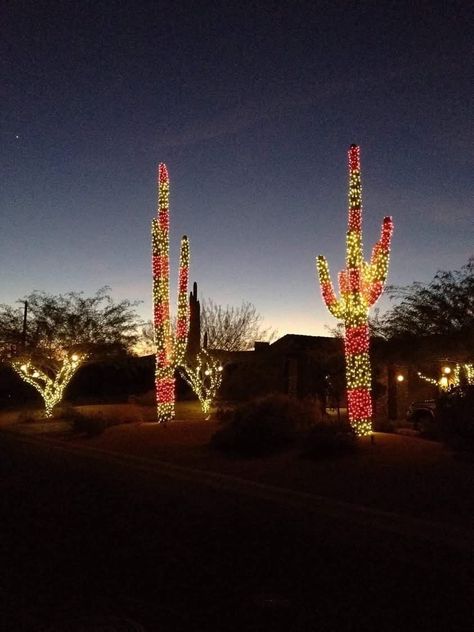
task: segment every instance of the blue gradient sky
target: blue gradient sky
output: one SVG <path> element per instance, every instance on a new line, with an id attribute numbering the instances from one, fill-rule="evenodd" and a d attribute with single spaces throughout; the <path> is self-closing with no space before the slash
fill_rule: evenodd
<path id="1" fill-rule="evenodd" d="M 3 93 L 0 122 L 2 185 L 0 193 L 0 302 L 12 302 L 34 289 L 57 293 L 80 289 L 90 294 L 103 285 L 111 286 L 114 297 L 144 300 L 140 310 L 144 318 L 151 318 L 150 222 L 155 210 L 155 172 L 158 161 L 167 162 L 171 180 L 172 287 L 176 285 L 179 237 L 185 233 L 191 238 L 191 281 L 198 281 L 200 294 L 224 305 L 252 301 L 268 324 L 283 333 L 325 334 L 325 324 L 336 324 L 323 307 L 314 273 L 314 256 L 327 255 L 334 278 L 344 262 L 347 203 L 346 149 L 352 141 L 361 145 L 364 206 L 364 240 L 368 256 L 384 215 L 394 215 L 395 229 L 389 283 L 398 284 L 430 280 L 438 269 L 459 269 L 473 252 L 471 46 L 468 30 L 469 2 L 261 2 L 257 8 L 246 2 L 16 2 L 3 9 L 0 51 Z"/>

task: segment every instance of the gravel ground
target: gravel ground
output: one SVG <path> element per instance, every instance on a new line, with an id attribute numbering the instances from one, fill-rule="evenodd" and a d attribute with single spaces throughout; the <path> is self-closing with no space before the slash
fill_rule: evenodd
<path id="1" fill-rule="evenodd" d="M 209 447 L 209 440 L 219 426 L 216 421 L 177 421 L 162 425 L 142 421 L 114 426 L 98 437 L 86 439 L 64 434 L 65 426 L 60 423 L 7 425 L 8 430 L 27 432 L 46 438 L 51 437 L 104 450 L 169 462 L 196 469 L 217 472 L 264 483 L 415 517 L 457 525 L 470 526 L 474 512 L 473 481 L 473 464 L 458 458 L 441 444 L 416 437 L 376 433 L 374 445 L 365 439 L 361 440 L 358 453 L 340 458 L 313 460 L 302 457 L 301 451 L 295 448 L 263 458 L 243 459 L 220 454 Z M 115 406 L 109 407 L 87 407 L 88 412 L 103 412 L 108 416 L 120 415 L 129 421 L 136 415 L 139 419 L 149 418 L 150 410 L 137 414 L 137 406 Z M 199 418 L 196 408 L 189 405 L 178 410 L 177 416 Z"/>

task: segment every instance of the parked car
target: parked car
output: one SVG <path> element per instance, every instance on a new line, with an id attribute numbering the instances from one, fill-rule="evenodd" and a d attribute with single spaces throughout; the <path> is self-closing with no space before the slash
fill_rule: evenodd
<path id="1" fill-rule="evenodd" d="M 413 423 L 414 428 L 423 432 L 428 432 L 433 428 L 436 417 L 436 400 L 432 399 L 427 400 L 413 401 L 409 406 L 406 413 L 406 419 Z"/>

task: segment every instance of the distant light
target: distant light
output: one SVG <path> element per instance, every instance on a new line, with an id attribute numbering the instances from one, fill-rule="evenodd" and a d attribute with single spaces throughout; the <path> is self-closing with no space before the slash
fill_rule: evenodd
<path id="1" fill-rule="evenodd" d="M 15 138 L 18 139 L 21 137 L 19 135 L 15 135 Z"/>
<path id="2" fill-rule="evenodd" d="M 447 388 L 448 384 L 448 378 L 444 376 L 442 377 L 441 377 L 439 381 L 439 386 L 440 384 L 441 388 Z"/>
<path id="3" fill-rule="evenodd" d="M 22 364 L 20 368 L 23 373 L 27 373 L 28 369 L 27 365 L 26 364 Z"/>
<path id="4" fill-rule="evenodd" d="M 449 375 L 452 371 L 452 369 L 448 366 L 444 366 L 442 370 L 444 374 Z"/>
<path id="5" fill-rule="evenodd" d="M 79 360 L 79 356 L 77 354 L 73 354 L 71 357 L 71 359 L 73 362 L 77 362 Z"/>
<path id="6" fill-rule="evenodd" d="M 396 380 L 399 382 L 403 382 L 405 378 L 404 377 L 402 374 L 400 374 L 396 376 Z"/>

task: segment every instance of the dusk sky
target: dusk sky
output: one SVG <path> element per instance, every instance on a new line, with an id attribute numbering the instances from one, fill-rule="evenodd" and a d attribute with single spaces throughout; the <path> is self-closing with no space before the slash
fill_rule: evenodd
<path id="1" fill-rule="evenodd" d="M 438 269 L 459 269 L 473 253 L 474 227 L 472 201 L 472 35 L 468 29 L 471 2 L 336 2 L 122 2 L 80 1 L 74 2 L 5 2 L 1 14 L 0 66 L 1 78 L 0 303 L 11 303 L 35 289 L 56 293 L 74 290 L 91 293 L 108 284 L 115 298 L 138 299 L 144 320 L 151 318 L 150 222 L 156 211 L 156 166 L 166 161 L 171 179 L 171 257 L 172 305 L 176 304 L 179 238 L 187 233 L 191 246 L 191 281 L 198 281 L 200 295 L 223 305 L 250 301 L 278 333 L 328 334 L 324 326 L 337 324 L 323 305 L 315 275 L 315 255 L 327 255 L 334 281 L 344 262 L 347 213 L 347 148 L 352 142 L 361 145 L 365 253 L 368 257 L 384 215 L 393 215 L 395 226 L 388 283 L 399 284 L 430 280 Z"/>

